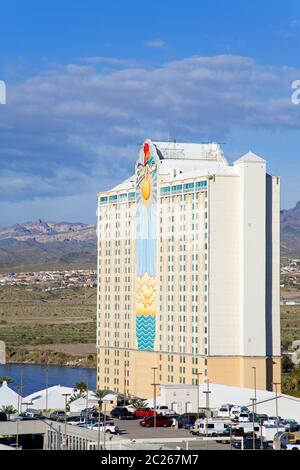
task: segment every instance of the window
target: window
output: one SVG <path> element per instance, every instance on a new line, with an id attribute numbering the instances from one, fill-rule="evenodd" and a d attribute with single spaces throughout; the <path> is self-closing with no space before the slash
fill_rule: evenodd
<path id="1" fill-rule="evenodd" d="M 194 183 L 187 183 L 183 185 L 183 191 L 186 192 L 190 192 L 194 190 Z"/>
<path id="2" fill-rule="evenodd" d="M 197 189 L 199 188 L 203 188 L 207 186 L 207 181 L 200 181 L 196 183 L 196 187 Z"/>
<path id="3" fill-rule="evenodd" d="M 175 194 L 173 193 L 178 193 L 182 191 L 182 185 L 174 185 L 176 186 L 172 186 L 172 193 Z"/>
<path id="4" fill-rule="evenodd" d="M 162 196 L 167 195 L 171 194 L 170 193 L 170 186 L 165 187 L 161 188 L 161 194 Z"/>

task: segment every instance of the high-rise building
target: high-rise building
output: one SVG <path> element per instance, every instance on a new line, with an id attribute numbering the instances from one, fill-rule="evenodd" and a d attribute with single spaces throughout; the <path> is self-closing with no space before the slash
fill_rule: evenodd
<path id="1" fill-rule="evenodd" d="M 112 189 L 98 194 L 98 276 L 97 315 L 98 387 L 132 394 L 145 398 L 153 395 L 154 371 L 157 384 L 196 384 L 207 379 L 215 383 L 249 387 L 254 386 L 254 375 L 258 389 L 272 389 L 273 382 L 280 382 L 280 320 L 279 303 L 280 243 L 280 178 L 266 174 L 266 161 L 249 151 L 231 165 L 227 162 L 219 145 L 215 143 L 203 144 L 156 142 L 146 140 L 139 151 L 133 176 Z"/>

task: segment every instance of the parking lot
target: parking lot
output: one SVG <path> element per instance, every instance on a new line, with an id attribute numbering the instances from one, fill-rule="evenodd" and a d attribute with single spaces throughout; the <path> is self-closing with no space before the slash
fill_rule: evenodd
<path id="1" fill-rule="evenodd" d="M 118 440 L 129 439 L 133 441 L 145 440 L 145 443 L 150 444 L 152 439 L 156 444 L 159 440 L 163 448 L 174 449 L 179 448 L 186 449 L 186 445 L 188 445 L 188 449 L 193 450 L 230 450 L 230 444 L 221 444 L 214 442 L 201 441 L 199 437 L 193 436 L 189 431 L 184 429 L 166 428 L 162 427 L 154 428 L 145 428 L 139 425 L 139 420 L 116 420 L 115 418 L 114 423 L 120 427 L 120 435 L 111 437 L 114 441 Z M 185 440 L 191 439 L 187 444 Z"/>

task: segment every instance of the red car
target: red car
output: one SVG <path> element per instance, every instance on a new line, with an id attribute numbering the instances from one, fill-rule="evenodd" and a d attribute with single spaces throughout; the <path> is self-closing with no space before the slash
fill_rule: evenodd
<path id="1" fill-rule="evenodd" d="M 134 416 L 137 418 L 141 418 L 150 417 L 154 415 L 154 411 L 150 408 L 145 407 L 141 408 L 140 408 L 134 411 Z"/>
<path id="2" fill-rule="evenodd" d="M 161 415 L 157 415 L 156 418 L 156 427 L 171 427 L 174 421 L 166 416 Z M 154 416 L 150 416 L 152 417 L 147 417 L 143 419 L 140 421 L 140 425 L 144 427 L 154 427 Z"/>

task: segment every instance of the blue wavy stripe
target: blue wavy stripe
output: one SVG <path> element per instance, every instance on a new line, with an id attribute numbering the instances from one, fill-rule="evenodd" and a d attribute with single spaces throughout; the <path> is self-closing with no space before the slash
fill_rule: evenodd
<path id="1" fill-rule="evenodd" d="M 155 334 L 156 326 L 155 316 L 149 315 L 140 315 L 136 317 L 136 334 L 138 342 L 138 350 L 149 350 L 153 351 L 154 349 Z"/>

